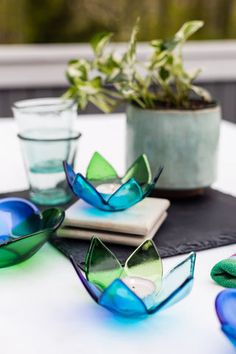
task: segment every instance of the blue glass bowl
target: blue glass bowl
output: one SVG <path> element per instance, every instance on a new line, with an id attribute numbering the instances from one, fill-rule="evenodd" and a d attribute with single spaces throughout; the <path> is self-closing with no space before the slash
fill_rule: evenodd
<path id="1" fill-rule="evenodd" d="M 72 256 L 70 258 L 79 278 L 87 291 L 94 301 L 100 305 L 113 312 L 125 316 L 132 317 L 145 316 L 156 312 L 162 309 L 173 305 L 188 295 L 191 290 L 193 282 L 194 269 L 196 254 L 192 253 L 175 267 L 164 277 L 162 273 L 162 262 L 157 250 L 152 240 L 148 240 L 141 244 L 131 255 L 123 266 L 111 251 L 97 238 L 93 238 L 91 242 L 85 262 L 85 269 L 81 269 L 74 260 Z"/>
<path id="2" fill-rule="evenodd" d="M 217 297 L 216 296 L 215 306 L 217 315 L 221 324 L 221 328 L 224 334 L 225 334 L 235 347 L 236 347 L 236 289 L 228 289 L 219 293 Z"/>
<path id="3" fill-rule="evenodd" d="M 161 174 L 163 167 L 160 167 L 154 178 L 152 178 L 151 172 L 148 160 L 145 154 L 142 155 L 135 161 L 122 178 L 119 178 L 114 168 L 96 151 L 89 163 L 86 174 L 86 178 L 80 173 L 75 173 L 70 165 L 66 162 L 64 162 L 64 168 L 68 183 L 74 194 L 96 208 L 107 211 L 118 211 L 126 209 L 132 206 L 140 201 L 150 194 Z"/>
<path id="4" fill-rule="evenodd" d="M 16 264 L 30 257 L 37 252 L 61 224 L 64 219 L 64 211 L 57 208 L 48 209 L 41 213 L 35 205 L 25 199 L 17 198 L 5 198 L 0 200 L 0 267 L 5 267 Z"/>

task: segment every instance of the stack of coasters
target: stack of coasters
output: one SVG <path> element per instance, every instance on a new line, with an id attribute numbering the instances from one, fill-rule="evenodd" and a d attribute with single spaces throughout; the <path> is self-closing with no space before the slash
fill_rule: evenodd
<path id="1" fill-rule="evenodd" d="M 89 240 L 94 236 L 98 236 L 102 241 L 113 243 L 133 246 L 137 246 L 147 239 L 153 238 L 167 216 L 167 210 L 171 204 L 167 199 L 153 198 L 146 198 L 127 210 L 114 212 L 106 212 L 95 208 L 81 200 L 79 200 L 66 210 L 66 216 L 62 228 L 57 233 L 57 237 L 80 239 L 85 240 Z"/>

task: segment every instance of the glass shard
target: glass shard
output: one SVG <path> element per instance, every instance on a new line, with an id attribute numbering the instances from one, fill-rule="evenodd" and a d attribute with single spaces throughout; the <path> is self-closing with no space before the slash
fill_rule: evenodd
<path id="1" fill-rule="evenodd" d="M 113 253 L 97 238 L 94 237 L 91 242 L 86 258 L 86 276 L 89 281 L 95 285 L 100 289 L 103 290 L 111 284 L 113 280 L 120 277 L 123 271 L 123 269 L 120 263 Z"/>
<path id="2" fill-rule="evenodd" d="M 133 293 L 120 279 L 115 279 L 112 283 L 108 288 L 106 288 L 99 300 L 99 304 L 113 312 L 118 313 L 125 316 L 131 316 L 129 317 L 135 316 L 148 315 L 144 304 L 142 300 Z"/>
<path id="3" fill-rule="evenodd" d="M 163 272 L 162 262 L 158 252 L 154 243 L 152 240 L 148 240 L 143 243 L 130 255 L 125 264 L 125 273 L 129 276 L 135 276 L 150 280 L 150 281 L 154 282 L 156 287 L 156 291 L 160 290 Z"/>
<path id="4" fill-rule="evenodd" d="M 148 309 L 151 312 L 155 312 L 163 308 L 166 308 L 173 305 L 188 295 L 191 290 L 193 282 L 193 278 L 194 270 L 196 255 L 195 253 L 191 253 L 186 259 L 181 262 L 175 267 L 163 278 L 161 290 L 157 293 L 155 299 L 155 303 L 153 307 Z"/>
<path id="5" fill-rule="evenodd" d="M 111 165 L 102 155 L 97 152 L 95 152 L 91 159 L 89 164 L 87 168 L 86 177 L 88 180 L 93 181 L 100 181 L 116 179 L 118 178 L 117 174 L 115 170 Z"/>
<path id="6" fill-rule="evenodd" d="M 134 178 L 141 186 L 144 185 L 148 184 L 152 182 L 152 176 L 150 166 L 146 155 L 144 154 L 140 156 L 139 156 L 127 171 L 125 175 L 122 179 L 123 184 L 129 180 L 129 179 Z"/>
<path id="7" fill-rule="evenodd" d="M 128 208 L 134 205 L 142 199 L 143 192 L 140 186 L 134 179 L 130 179 L 130 180 L 121 186 L 115 193 L 111 195 L 107 202 L 114 210 L 123 210 Z"/>

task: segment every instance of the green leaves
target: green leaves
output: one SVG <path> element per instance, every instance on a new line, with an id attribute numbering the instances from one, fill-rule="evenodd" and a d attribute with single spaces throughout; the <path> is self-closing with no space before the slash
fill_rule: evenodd
<path id="1" fill-rule="evenodd" d="M 184 68 L 182 51 L 183 45 L 187 39 L 203 26 L 203 21 L 189 21 L 182 26 L 173 37 L 166 40 L 155 40 L 150 43 L 154 51 L 149 61 L 149 69 L 152 73 L 153 81 L 158 85 L 159 91 L 159 95 L 158 99 L 168 103 L 170 105 L 177 108 L 187 108 L 190 104 L 189 97 L 191 91 L 206 101 L 210 100 L 210 95 L 204 90 L 196 86 L 192 85 L 193 80 L 195 80 L 200 72 L 200 70 L 195 70 L 194 74 L 187 72 Z"/>
<path id="2" fill-rule="evenodd" d="M 211 102 L 212 100 L 212 98 L 208 91 L 201 87 L 200 86 L 190 85 L 190 89 L 199 96 L 203 98 L 203 100 L 207 102 Z"/>
<path id="3" fill-rule="evenodd" d="M 168 79 L 170 75 L 170 71 L 168 70 L 163 66 L 161 67 L 160 68 L 160 69 L 159 73 L 162 80 L 164 81 Z"/>
<path id="4" fill-rule="evenodd" d="M 104 112 L 111 112 L 122 101 L 134 102 L 142 108 L 155 108 L 158 101 L 162 101 L 173 107 L 180 108 L 187 108 L 190 103 L 190 94 L 191 92 L 205 101 L 210 101 L 211 97 L 207 91 L 192 84 L 199 74 L 200 70 L 190 73 L 186 71 L 183 64 L 182 51 L 183 45 L 187 39 L 203 26 L 203 21 L 190 21 L 185 23 L 172 38 L 166 39 L 157 39 L 149 42 L 152 50 L 151 55 L 146 62 L 137 61 L 137 37 L 139 30 L 139 20 L 138 18 L 132 31 L 128 45 L 127 50 L 122 54 L 111 51 L 108 46 L 109 45 L 113 34 L 108 32 L 98 33 L 91 41 L 94 56 L 91 60 L 81 59 L 70 60 L 66 73 L 70 86 L 64 96 L 68 98 L 73 98 L 77 101 L 79 109 L 85 109 L 89 102 L 96 106 Z"/>
<path id="5" fill-rule="evenodd" d="M 101 56 L 103 54 L 104 50 L 109 43 L 113 35 L 113 33 L 107 32 L 102 32 L 97 34 L 92 38 L 91 42 L 90 42 L 95 55 L 97 56 Z"/>
<path id="6" fill-rule="evenodd" d="M 136 59 L 136 53 L 137 37 L 139 30 L 139 23 L 140 19 L 138 18 L 134 27 L 133 28 L 130 38 L 129 45 L 127 50 L 125 54 L 124 53 L 123 61 L 130 65 L 134 64 Z"/>
<path id="7" fill-rule="evenodd" d="M 203 27 L 204 23 L 203 21 L 189 21 L 184 24 L 176 34 L 175 37 L 177 41 L 184 42 L 191 36 L 196 32 L 202 27 Z"/>
<path id="8" fill-rule="evenodd" d="M 91 66 L 89 62 L 83 59 L 78 59 L 80 60 L 72 60 L 68 63 L 67 76 L 71 83 L 72 82 L 77 78 L 81 79 L 82 80 L 87 80 L 90 70 L 91 70 Z"/>

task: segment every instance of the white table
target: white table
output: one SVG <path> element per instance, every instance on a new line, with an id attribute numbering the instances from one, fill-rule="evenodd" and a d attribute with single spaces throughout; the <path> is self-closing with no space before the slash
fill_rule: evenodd
<path id="1" fill-rule="evenodd" d="M 198 252 L 194 288 L 188 298 L 171 308 L 143 320 L 131 320 L 117 317 L 94 303 L 82 287 L 68 260 L 50 245 L 45 245 L 35 256 L 19 265 L 0 270 L 0 353 L 9 354 L 68 354 L 72 353 L 85 354 L 133 353 L 164 354 L 174 353 L 193 354 L 234 354 L 235 350 L 220 331 L 214 308 L 214 300 L 217 294 L 222 288 L 213 283 L 209 276 L 210 269 L 219 260 L 236 252 L 236 245 Z M 125 119 L 123 114 L 109 116 L 89 117 L 82 116 L 77 120 L 78 128 L 83 134 L 80 144 L 77 165 L 83 171 L 92 152 L 96 149 L 105 155 L 117 168 L 119 173 L 123 173 L 125 166 Z M 16 127 L 11 119 L 0 120 L 0 192 L 27 188 L 27 182 L 16 134 Z M 220 142 L 219 173 L 215 187 L 236 196 L 236 127 L 229 123 L 223 122 Z M 163 261 L 166 270 L 174 265 L 181 257 L 173 257 Z"/>

